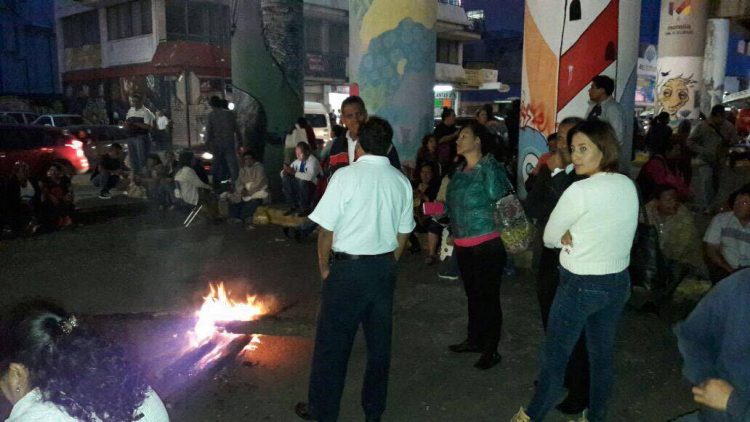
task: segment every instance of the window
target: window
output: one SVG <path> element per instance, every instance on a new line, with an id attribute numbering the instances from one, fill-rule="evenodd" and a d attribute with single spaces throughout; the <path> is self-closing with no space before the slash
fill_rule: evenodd
<path id="1" fill-rule="evenodd" d="M 108 39 L 113 40 L 148 34 L 152 33 L 151 0 L 136 0 L 120 4 L 107 8 Z"/>
<path id="2" fill-rule="evenodd" d="M 572 1 L 569 8 L 569 19 L 570 21 L 574 21 L 581 20 L 582 16 L 582 13 L 580 0 L 572 0 Z"/>
<path id="3" fill-rule="evenodd" d="M 349 40 L 349 30 L 348 25 L 331 24 L 329 28 L 329 51 L 332 53 L 348 54 Z"/>
<path id="4" fill-rule="evenodd" d="M 473 20 L 482 19 L 482 21 L 485 17 L 484 12 L 483 10 L 471 10 L 466 12 L 467 16 L 468 19 Z"/>
<path id="5" fill-rule="evenodd" d="M 100 43 L 99 16 L 97 9 L 90 11 L 66 17 L 62 19 L 63 29 L 63 40 L 65 48 L 79 48 L 86 45 L 94 45 Z"/>
<path id="6" fill-rule="evenodd" d="M 323 25 L 321 21 L 309 19 L 311 20 L 305 20 L 304 25 L 304 45 L 305 51 L 314 52 L 322 52 L 322 31 Z"/>
<path id="7" fill-rule="evenodd" d="M 168 40 L 188 40 L 209 43 L 224 46 L 229 45 L 229 30 L 231 26 L 228 6 L 220 4 L 198 1 L 176 0 L 166 0 L 166 23 Z"/>
<path id="8" fill-rule="evenodd" d="M 459 64 L 459 54 L 460 43 L 457 41 L 442 39 L 437 39 L 437 63 L 455 64 Z"/>

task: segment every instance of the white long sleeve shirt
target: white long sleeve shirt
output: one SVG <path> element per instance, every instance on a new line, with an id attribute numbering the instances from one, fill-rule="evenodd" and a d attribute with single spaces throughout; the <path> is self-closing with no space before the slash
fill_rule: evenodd
<path id="1" fill-rule="evenodd" d="M 314 155 L 310 155 L 305 162 L 304 169 L 302 166 L 302 161 L 298 159 L 291 163 L 291 166 L 295 171 L 294 177 L 299 179 L 317 184 L 318 182 L 318 176 L 323 172 L 319 161 Z M 280 174 L 283 178 L 284 175 L 283 170 Z"/>
<path id="2" fill-rule="evenodd" d="M 638 220 L 638 200 L 635 184 L 627 177 L 618 173 L 600 172 L 586 179 L 574 183 L 564 192 L 552 213 L 546 226 L 543 239 L 546 246 L 550 248 L 561 248 L 560 263 L 567 270 L 579 275 L 602 275 L 620 272 L 629 266 L 631 248 Z M 560 240 L 567 230 L 572 235 L 572 245 L 563 247 Z"/>
<path id="3" fill-rule="evenodd" d="M 199 193 L 198 189 L 202 188 L 207 189 L 211 189 L 211 187 L 203 182 L 197 175 L 193 169 L 187 166 L 180 169 L 175 175 L 175 181 L 179 183 L 175 193 L 179 193 L 177 196 L 187 203 L 193 205 L 197 205 L 199 201 Z"/>

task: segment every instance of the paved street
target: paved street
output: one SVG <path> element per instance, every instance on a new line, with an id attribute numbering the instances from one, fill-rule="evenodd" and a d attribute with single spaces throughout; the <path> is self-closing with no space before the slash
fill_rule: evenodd
<path id="1" fill-rule="evenodd" d="M 83 217 L 85 225 L 66 232 L 0 243 L 1 292 L 0 307 L 32 294 L 50 297 L 81 314 L 138 356 L 158 387 L 164 366 L 177 357 L 192 315 L 197 309 L 210 281 L 228 281 L 238 293 L 246 290 L 261 295 L 284 320 L 309 329 L 291 330 L 303 336 L 263 336 L 259 347 L 244 363 L 230 362 L 206 374 L 197 374 L 179 390 L 165 397 L 174 421 L 296 420 L 291 407 L 305 398 L 312 344 L 309 327 L 314 324 L 317 309 L 319 282 L 316 272 L 314 239 L 301 244 L 286 240 L 278 227 L 265 226 L 249 232 L 235 226 L 200 223 L 186 230 L 181 227 L 181 217 L 130 205 L 119 197 L 100 210 L 94 201 Z M 449 354 L 446 345 L 462 340 L 465 333 L 465 299 L 459 283 L 437 279 L 435 267 L 425 267 L 420 256 L 407 255 L 403 260 L 397 294 L 392 372 L 386 421 L 504 421 L 530 398 L 542 335 L 532 273 L 524 270 L 519 277 L 503 280 L 502 299 L 506 323 L 501 344 L 502 364 L 484 373 L 471 367 L 476 356 Z M 613 421 L 662 421 L 692 409 L 688 386 L 680 378 L 680 362 L 669 323 L 654 316 L 627 311 L 618 342 L 616 391 L 613 406 Z M 353 352 L 340 420 L 360 421 L 359 396 L 366 350 L 360 337 Z M 556 413 L 549 420 L 566 422 L 566 418 Z M 0 418 L 8 409 L 0 408 Z"/>

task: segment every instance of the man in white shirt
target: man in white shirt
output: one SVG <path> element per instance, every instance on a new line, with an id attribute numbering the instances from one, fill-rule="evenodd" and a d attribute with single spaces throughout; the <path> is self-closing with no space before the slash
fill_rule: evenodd
<path id="1" fill-rule="evenodd" d="M 131 106 L 126 115 L 125 128 L 128 132 L 129 136 L 128 143 L 131 167 L 137 174 L 145 164 L 146 158 L 149 154 L 151 139 L 150 134 L 155 122 L 155 116 L 149 109 L 144 106 L 141 94 L 136 93 L 131 95 L 130 100 Z"/>
<path id="2" fill-rule="evenodd" d="M 318 258 L 323 287 L 309 387 L 309 403 L 298 403 L 294 411 L 305 420 L 332 421 L 337 420 L 350 352 L 360 323 L 363 328 L 368 347 L 368 361 L 362 393 L 362 405 L 367 421 L 379 421 L 385 408 L 390 360 L 393 298 L 397 272 L 396 263 L 415 224 L 412 213 L 413 198 L 410 182 L 403 174 L 391 166 L 387 155 L 391 145 L 393 132 L 387 121 L 373 116 L 361 125 L 357 148 L 359 158 L 356 162 L 337 171 L 332 177 L 325 194 L 309 218 L 320 225 L 318 240 Z"/>
<path id="3" fill-rule="evenodd" d="M 290 215 L 297 211 L 299 216 L 305 216 L 310 213 L 311 207 L 311 202 L 318 179 L 322 172 L 320 164 L 316 157 L 312 154 L 308 142 L 301 142 L 296 145 L 295 152 L 297 159 L 289 165 L 285 163 L 281 172 L 282 184 L 282 189 L 286 202 L 292 207 L 284 215 Z"/>
<path id="4" fill-rule="evenodd" d="M 712 281 L 715 283 L 741 268 L 750 267 L 750 184 L 747 184 L 731 195 L 729 201 L 733 210 L 718 214 L 713 218 L 704 236 L 703 240 L 706 245 L 706 251 L 709 262 L 709 269 Z"/>

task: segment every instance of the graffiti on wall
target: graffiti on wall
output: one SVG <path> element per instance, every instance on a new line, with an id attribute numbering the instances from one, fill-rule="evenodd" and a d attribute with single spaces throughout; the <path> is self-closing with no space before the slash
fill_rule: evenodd
<path id="1" fill-rule="evenodd" d="M 697 93 L 694 85 L 698 82 L 692 78 L 692 75 L 686 77 L 681 74 L 670 78 L 670 71 L 660 71 L 661 75 L 666 78 L 658 88 L 657 101 L 659 112 L 665 112 L 669 113 L 672 119 L 681 118 L 685 118 L 690 114 L 691 110 L 686 110 L 680 114 L 680 110 L 684 108 Z"/>

